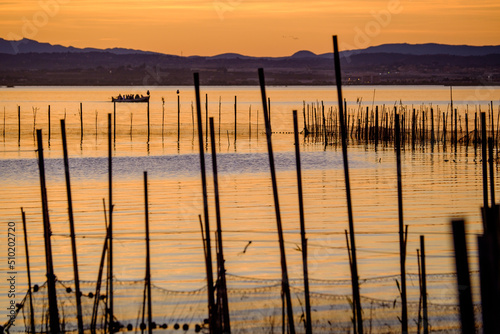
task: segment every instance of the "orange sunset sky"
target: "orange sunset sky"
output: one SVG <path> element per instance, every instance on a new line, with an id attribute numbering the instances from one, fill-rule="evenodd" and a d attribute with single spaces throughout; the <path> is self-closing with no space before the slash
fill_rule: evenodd
<path id="1" fill-rule="evenodd" d="M 316 53 L 331 52 L 331 35 L 338 34 L 341 50 L 356 49 L 387 43 L 430 43 L 484 45 L 500 45 L 500 2 L 487 0 L 466 1 L 462 0 L 292 0 L 288 1 L 256 0 L 134 0 L 14 0 L 0 2 L 0 37 L 10 40 L 25 38 L 66 46 L 103 48 L 116 47 L 132 48 L 178 55 L 200 55 L 207 56 L 230 52 L 254 56 L 286 56 L 300 50 L 309 50 Z"/>

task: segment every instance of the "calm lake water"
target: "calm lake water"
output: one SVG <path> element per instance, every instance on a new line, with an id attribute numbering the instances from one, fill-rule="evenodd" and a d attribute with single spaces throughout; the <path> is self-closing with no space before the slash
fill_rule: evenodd
<path id="1" fill-rule="evenodd" d="M 110 97 L 129 93 L 147 94 L 142 87 L 17 87 L 0 89 L 0 207 L 2 211 L 2 236 L 7 236 L 7 222 L 16 223 L 16 287 L 19 301 L 27 290 L 26 265 L 20 207 L 26 211 L 32 281 L 41 285 L 45 280 L 45 261 L 38 168 L 33 129 L 43 128 L 47 182 L 55 272 L 59 280 L 73 280 L 71 251 L 59 120 L 66 117 L 80 278 L 87 281 L 96 281 L 105 232 L 103 199 L 108 200 L 107 113 L 114 113 Z M 146 104 L 116 104 L 116 138 L 113 149 L 114 258 L 116 279 L 139 280 L 145 276 L 145 244 L 143 171 L 148 171 L 152 269 L 152 279 L 157 286 L 173 290 L 194 290 L 206 285 L 200 228 L 198 215 L 203 213 L 197 137 L 193 129 L 194 87 L 151 87 L 150 139 L 148 144 Z M 215 119 L 224 250 L 227 273 L 264 279 L 281 278 L 274 208 L 259 87 L 202 87 L 202 112 Z M 404 221 L 409 225 L 407 271 L 416 274 L 420 234 L 426 236 L 427 272 L 431 274 L 455 272 L 450 219 L 465 218 L 473 270 L 477 270 L 475 235 L 481 233 L 482 180 L 480 150 L 459 145 L 456 152 L 438 145 L 433 150 L 428 146 L 411 151 L 408 147 L 402 154 Z M 399 274 L 399 251 L 395 152 L 393 147 L 351 144 L 348 148 L 360 278 Z M 313 144 L 301 136 L 306 230 L 309 246 L 309 270 L 311 279 L 350 279 L 344 232 L 348 227 L 341 146 Z M 337 107 L 335 87 L 269 87 L 266 92 L 271 101 L 271 116 L 281 209 L 289 274 L 293 278 L 302 278 L 297 190 L 291 112 L 296 108 L 302 116 L 303 104 L 323 102 L 326 110 Z M 449 111 L 450 88 L 442 86 L 363 86 L 343 88 L 350 112 L 375 105 L 392 109 L 394 105 L 421 110 L 432 107 L 440 113 Z M 464 112 L 488 111 L 492 100 L 495 120 L 499 110 L 500 87 L 453 87 L 453 104 L 461 116 L 461 128 L 465 129 Z M 7 292 L 7 243 L 1 242 L 2 273 L 0 289 Z M 215 215 L 212 180 L 209 172 L 209 195 L 212 236 L 215 230 Z M 180 101 L 180 142 L 177 130 L 177 97 Z M 235 95 L 237 99 L 237 136 L 235 141 L 234 109 Z M 381 292 L 361 289 L 362 294 L 380 297 Z M 18 105 L 21 117 L 21 134 L 18 138 Z M 7 305 L 7 296 L 2 291 L 0 305 Z M 469 130 L 474 128 L 474 117 L 469 117 Z M 50 146 L 48 111 L 50 105 Z"/>

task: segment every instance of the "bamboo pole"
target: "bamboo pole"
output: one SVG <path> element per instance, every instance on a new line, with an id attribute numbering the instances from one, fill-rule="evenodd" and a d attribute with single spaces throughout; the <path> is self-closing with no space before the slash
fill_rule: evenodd
<path id="1" fill-rule="evenodd" d="M 323 132 L 324 138 L 324 142 L 325 148 L 328 144 L 327 132 L 326 125 L 326 120 L 324 110 L 324 106 L 323 101 L 321 102 L 322 114 Z"/>
<path id="2" fill-rule="evenodd" d="M 20 146 L 21 136 L 21 115 L 20 106 L 18 106 L 18 147 Z"/>
<path id="3" fill-rule="evenodd" d="M 215 311 L 215 306 L 213 288 L 214 290 L 213 281 L 212 256 L 211 255 L 210 230 L 208 206 L 207 184 L 206 177 L 206 171 L 205 162 L 203 136 L 202 120 L 200 94 L 199 73 L 194 73 L 194 80 L 196 100 L 199 145 L 200 155 L 201 174 L 204 209 L 204 213 L 206 237 L 206 260 L 207 282 L 208 302 L 209 324 L 210 328 L 209 329 L 210 333 L 216 333 L 215 320 L 216 322 Z"/>
<path id="4" fill-rule="evenodd" d="M 347 133 L 345 123 L 344 112 L 342 102 L 342 90 L 340 66 L 340 59 L 338 47 L 337 36 L 333 36 L 334 54 L 335 69 L 337 90 L 339 105 L 339 116 L 341 128 L 342 140 L 342 149 L 343 153 L 344 169 L 346 188 L 347 207 L 348 211 L 349 227 L 351 249 L 353 296 L 357 314 L 358 328 L 358 333 L 362 334 L 363 332 L 362 309 L 360 301 L 359 286 L 357 264 L 356 249 L 354 233 L 354 226 L 352 208 L 348 161 L 347 150 Z"/>
<path id="5" fill-rule="evenodd" d="M 48 116 L 47 114 L 48 118 L 48 144 L 50 147 L 51 133 L 51 114 L 50 105 L 48 105 Z"/>
<path id="6" fill-rule="evenodd" d="M 493 158 L 493 156 L 494 142 L 492 137 L 488 137 L 488 150 L 490 173 L 489 180 L 490 178 L 490 190 L 491 204 L 491 208 L 495 208 L 495 186 L 494 188 L 495 183 L 494 174 L 495 164 Z"/>
<path id="7" fill-rule="evenodd" d="M 420 328 L 421 330 L 422 320 L 422 282 L 421 263 L 420 259 L 421 257 L 420 252 L 418 248 L 416 249 L 417 255 L 417 266 L 418 270 L 419 286 L 419 291 L 420 291 L 418 308 L 417 325 L 417 334 L 421 333 Z"/>
<path id="8" fill-rule="evenodd" d="M 473 305 L 472 301 L 467 250 L 466 242 L 465 225 L 463 220 L 456 220 L 452 222 L 455 258 L 457 277 L 457 286 L 460 308 L 460 316 L 462 332 L 464 334 L 471 333 L 475 333 L 475 327 Z"/>
<path id="9" fill-rule="evenodd" d="M 275 210 L 277 225 L 281 261 L 282 279 L 282 288 L 286 298 L 287 308 L 287 313 L 289 329 L 291 334 L 295 334 L 295 328 L 294 324 L 292 302 L 290 292 L 288 274 L 285 251 L 280 209 L 276 175 L 271 137 L 272 133 L 268 109 L 266 103 L 266 96 L 265 85 L 264 70 L 260 67 L 258 71 L 263 107 L 263 111 L 266 130 L 267 143 L 270 168 L 272 183 L 274 198 Z"/>
<path id="10" fill-rule="evenodd" d="M 219 144 L 220 142 L 220 135 L 221 119 L 221 96 L 219 96 L 219 100 L 218 115 L 218 134 Z"/>
<path id="11" fill-rule="evenodd" d="M 365 124 L 364 137 L 365 135 L 365 144 L 368 144 L 369 137 L 368 132 L 369 134 L 369 108 L 367 105 L 366 109 Z M 372 110 L 373 108 L 373 103 L 372 105 Z"/>
<path id="12" fill-rule="evenodd" d="M 148 180 L 147 173 L 148 172 L 144 171 L 144 187 L 145 209 L 145 219 L 146 241 L 146 279 L 147 295 L 148 317 L 148 324 L 147 326 L 149 334 L 152 334 L 153 329 L 152 322 L 152 304 L 151 283 L 151 279 L 150 248 L 150 242 L 149 219 L 149 213 L 148 190 Z"/>
<path id="13" fill-rule="evenodd" d="M 80 105 L 80 125 L 81 129 L 79 130 L 81 130 L 80 135 L 81 133 L 81 141 L 83 141 L 84 132 L 82 131 L 84 131 L 83 124 L 83 107 L 81 102 Z"/>
<path id="14" fill-rule="evenodd" d="M 178 144 L 180 140 L 180 96 L 177 90 L 177 140 Z"/>
<path id="15" fill-rule="evenodd" d="M 304 289 L 306 313 L 306 334 L 312 334 L 311 315 L 311 311 L 309 291 L 308 265 L 307 262 L 307 241 L 305 229 L 304 207 L 303 202 L 302 176 L 301 169 L 300 148 L 297 113 L 297 110 L 293 110 L 294 131 L 295 149 L 296 160 L 297 182 L 298 191 L 299 211 L 301 238 L 302 248 L 303 270 Z"/>
<path id="16" fill-rule="evenodd" d="M 406 284 L 406 273 L 405 269 L 406 255 L 406 241 L 404 235 L 403 210 L 402 176 L 401 167 L 400 127 L 399 120 L 399 114 L 395 113 L 395 140 L 396 152 L 397 174 L 398 207 L 399 227 L 400 260 L 401 289 L 402 313 L 401 319 L 402 333 L 408 333 L 408 320 L 407 307 Z"/>
<path id="17" fill-rule="evenodd" d="M 208 94 L 205 94 L 205 142 L 208 146 L 208 125 L 209 121 L 208 112 Z"/>
<path id="18" fill-rule="evenodd" d="M 104 215 L 106 234 L 104 243 L 101 255 L 100 263 L 96 283 L 96 291 L 95 289 L 93 308 L 91 320 L 91 324 L 90 328 L 92 334 L 95 334 L 96 332 L 97 317 L 99 308 L 100 294 L 102 279 L 102 275 L 108 246 L 110 233 L 109 226 L 107 221 L 107 217 L 105 200 L 103 197 L 103 203 Z"/>
<path id="19" fill-rule="evenodd" d="M 108 243 L 109 241 L 108 250 L 108 274 L 109 294 L 106 300 L 108 308 L 108 319 L 109 333 L 114 333 L 114 311 L 113 288 L 113 218 L 112 181 L 112 140 L 111 142 L 112 131 L 111 114 L 108 114 L 108 186 L 109 206 L 108 210 L 109 218 L 109 234 Z"/>
<path id="20" fill-rule="evenodd" d="M 150 139 L 150 105 L 149 100 L 148 98 L 147 105 L 147 121 L 148 133 L 147 142 L 149 145 Z"/>
<path id="21" fill-rule="evenodd" d="M 430 109 L 431 117 L 431 146 L 434 145 L 435 141 L 434 128 L 434 112 L 433 108 Z"/>
<path id="22" fill-rule="evenodd" d="M 221 218 L 220 207 L 218 173 L 217 168 L 216 145 L 215 138 L 214 121 L 211 116 L 209 120 L 210 126 L 211 145 L 212 157 L 213 179 L 214 187 L 215 207 L 216 211 L 217 235 L 218 252 L 217 257 L 218 268 L 217 299 L 217 303 L 219 311 L 218 316 L 219 320 L 219 329 L 224 333 L 231 333 L 227 291 L 225 263 L 223 252 Z"/>
<path id="23" fill-rule="evenodd" d="M 48 290 L 49 309 L 50 331 L 51 334 L 55 334 L 60 333 L 58 308 L 56 290 L 56 278 L 54 272 L 52 255 L 51 234 L 48 205 L 45 175 L 45 171 L 43 151 L 42 134 L 42 130 L 37 129 L 38 157 L 40 177 L 40 183 L 42 203 L 44 234 L 45 245 L 46 265 L 47 286 Z"/>
<path id="24" fill-rule="evenodd" d="M 63 157 L 65 170 L 66 188 L 67 192 L 68 210 L 69 221 L 71 242 L 73 265 L 75 288 L 77 315 L 78 330 L 79 334 L 83 334 L 84 331 L 83 326 L 83 318 L 81 300 L 81 295 L 78 265 L 77 257 L 76 240 L 74 222 L 72 199 L 68 155 L 66 135 L 65 124 L 65 120 L 61 118 L 60 122 L 61 126 L 61 131 L 63 151 Z"/>
<path id="25" fill-rule="evenodd" d="M 348 254 L 349 265 L 351 276 L 352 278 L 353 272 L 352 261 L 350 244 L 349 243 L 349 239 L 348 232 L 349 231 L 345 230 L 346 245 Z M 352 307 L 352 315 L 353 333 L 357 333 L 357 311 L 356 306 L 353 302 Z M 353 296 L 355 293 L 354 288 L 354 284 L 352 284 Z"/>
<path id="26" fill-rule="evenodd" d="M 423 334 L 428 334 L 429 332 L 428 310 L 427 299 L 427 292 L 426 273 L 425 250 L 425 242 L 424 237 L 422 234 L 420 237 L 420 253 L 421 273 L 422 277 L 421 292 L 422 297 L 423 315 Z"/>
<path id="27" fill-rule="evenodd" d="M 465 117 L 466 136 L 466 140 L 465 138 L 466 144 L 466 150 L 469 144 L 469 138 L 468 117 L 468 110 L 466 110 Z"/>
<path id="28" fill-rule="evenodd" d="M 493 101 L 490 101 L 491 118 L 491 138 L 495 138 L 495 134 L 494 119 L 494 118 Z"/>
<path id="29" fill-rule="evenodd" d="M 249 141 L 251 141 L 251 104 L 249 107 Z"/>
<path id="30" fill-rule="evenodd" d="M 116 103 L 117 102 L 113 101 L 113 143 L 116 143 Z"/>
<path id="31" fill-rule="evenodd" d="M 164 123 L 165 107 L 165 100 L 163 96 L 162 99 L 162 131 L 161 129 L 162 133 L 162 143 L 164 139 Z"/>
<path id="32" fill-rule="evenodd" d="M 498 302 L 495 298 L 495 294 L 492 293 L 495 285 L 493 277 L 495 270 L 492 268 L 490 258 L 493 251 L 491 245 L 491 237 L 485 233 L 484 235 L 478 235 L 477 240 L 479 260 L 481 297 L 482 317 L 483 334 L 495 334 L 495 328 L 498 316 L 495 309 Z M 482 212 L 485 214 L 486 210 Z"/>
<path id="33" fill-rule="evenodd" d="M 267 106 L 269 122 L 269 123 L 271 127 L 272 122 L 271 121 L 272 117 L 271 119 L 271 101 L 269 96 L 267 99 L 267 104 L 268 108 Z"/>
<path id="34" fill-rule="evenodd" d="M 487 171 L 487 147 L 486 128 L 487 124 L 486 123 L 486 117 L 485 112 L 481 112 L 481 140 L 482 158 L 482 162 L 483 184 L 483 205 L 485 212 L 488 207 L 488 185 L 487 178 L 488 180 Z"/>
<path id="35" fill-rule="evenodd" d="M 446 151 L 446 144 L 447 126 L 447 117 L 446 117 L 444 112 L 442 113 L 443 121 L 442 137 L 443 145 L 443 146 Z"/>
<path id="36" fill-rule="evenodd" d="M 26 217 L 23 208 L 21 208 L 23 226 L 26 261 L 27 274 L 28 282 L 29 308 L 30 306 L 30 323 L 31 333 L 36 333 L 35 324 L 34 312 L 32 296 L 31 279 L 29 252 L 27 232 L 26 221 Z"/>
<path id="37" fill-rule="evenodd" d="M 237 135 L 237 96 L 235 96 L 234 99 L 234 142 L 236 145 Z"/>

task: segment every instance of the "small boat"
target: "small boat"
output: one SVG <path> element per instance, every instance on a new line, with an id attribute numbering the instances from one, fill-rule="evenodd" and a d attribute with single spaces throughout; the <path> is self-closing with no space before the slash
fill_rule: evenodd
<path id="1" fill-rule="evenodd" d="M 129 102 L 133 103 L 136 102 L 149 102 L 150 97 L 149 95 L 145 96 L 139 96 L 138 94 L 134 96 L 123 96 L 119 95 L 118 97 L 112 97 L 111 100 L 113 102 Z"/>

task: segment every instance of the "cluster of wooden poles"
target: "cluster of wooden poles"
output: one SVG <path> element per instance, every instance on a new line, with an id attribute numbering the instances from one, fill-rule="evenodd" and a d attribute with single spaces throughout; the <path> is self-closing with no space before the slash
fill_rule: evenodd
<path id="1" fill-rule="evenodd" d="M 492 137 L 487 137 L 485 113 L 481 113 L 481 121 L 483 125 L 481 129 L 482 147 L 483 205 L 481 209 L 483 222 L 483 235 L 477 235 L 478 257 L 479 261 L 482 321 L 482 329 L 485 334 L 497 333 L 500 326 L 498 315 L 500 311 L 500 305 L 498 301 L 500 297 L 500 219 L 499 205 L 495 203 L 494 170 L 494 153 L 495 144 Z M 475 333 L 478 327 L 475 321 L 471 284 L 469 274 L 468 256 L 465 232 L 465 225 L 463 220 L 456 220 L 452 222 L 456 263 L 458 295 L 460 306 L 460 317 L 462 328 L 462 333 Z"/>
<path id="2" fill-rule="evenodd" d="M 208 318 L 205 325 L 210 333 L 230 333 L 231 329 L 223 250 L 223 244 L 219 198 L 214 119 L 209 119 L 211 142 L 213 177 L 216 217 L 216 247 L 217 277 L 214 283 L 213 271 L 206 170 L 200 95 L 199 74 L 194 72 L 194 78 L 204 212 L 199 217 L 201 227 L 207 277 L 208 307 Z M 483 325 L 486 333 L 491 333 L 500 326 L 498 318 L 500 291 L 499 268 L 500 243 L 498 223 L 498 206 L 494 204 L 493 169 L 493 138 L 486 139 L 486 116 L 481 113 L 484 186 L 484 204 L 483 213 L 485 234 L 478 239 L 479 244 L 483 314 Z M 350 135 L 342 95 L 340 63 L 337 37 L 333 35 L 334 57 L 338 99 L 338 117 L 343 157 L 349 231 L 345 231 L 351 274 L 353 301 L 353 333 L 364 333 L 352 206 L 347 146 Z M 106 291 L 105 296 L 106 310 L 104 331 L 111 333 L 118 331 L 122 325 L 115 317 L 113 299 L 113 228 L 112 127 L 111 114 L 108 114 L 109 196 L 106 220 L 106 236 L 100 263 L 90 329 L 93 334 L 97 329 L 97 317 L 104 266 L 107 265 Z M 262 101 L 279 244 L 283 295 L 287 321 L 286 326 L 289 333 L 295 334 L 294 316 L 287 267 L 277 182 L 272 143 L 272 135 L 263 69 L 258 70 Z M 393 135 L 396 153 L 401 281 L 398 285 L 401 299 L 401 333 L 408 333 L 408 318 L 406 290 L 406 251 L 408 227 L 404 225 L 403 216 L 402 177 L 400 151 L 405 139 L 402 129 L 406 129 L 405 117 L 395 110 L 393 114 Z M 37 135 L 46 261 L 50 333 L 61 333 L 56 290 L 56 278 L 53 267 L 50 224 L 43 157 L 42 130 L 37 130 Z M 473 333 L 474 321 L 463 221 L 453 222 L 462 328 L 464 333 Z M 302 194 L 302 184 L 297 113 L 295 109 L 293 113 L 301 240 L 302 248 L 305 309 L 305 319 L 304 324 L 307 334 L 313 333 L 312 325 L 307 258 L 307 243 Z M 68 204 L 68 209 L 73 259 L 78 330 L 79 334 L 83 334 L 84 330 L 72 204 L 69 167 L 64 119 L 61 125 Z M 147 172 L 144 172 L 145 223 L 146 237 L 146 267 L 142 314 L 141 332 L 151 333 L 156 326 L 152 314 L 151 277 L 150 268 Z M 418 332 L 429 333 L 428 325 L 424 237 L 420 236 L 421 247 L 419 259 L 422 317 L 419 310 Z M 27 242 L 25 242 L 28 272 L 31 332 L 35 332 Z M 486 145 L 489 141 L 491 206 L 488 206 L 487 164 Z M 367 139 L 371 132 L 366 122 L 364 133 Z M 26 234 L 25 214 L 22 209 L 23 225 Z M 412 138 L 416 128 L 416 122 L 412 122 Z M 386 129 L 389 123 L 386 115 Z M 304 123 L 309 127 L 312 123 Z"/>
<path id="3" fill-rule="evenodd" d="M 447 145 L 456 148 L 458 144 L 473 145 L 476 151 L 482 140 L 480 135 L 479 118 L 482 112 L 475 110 L 474 115 L 474 127 L 469 129 L 469 111 L 465 111 L 463 124 L 457 108 L 453 108 L 453 100 L 450 104 L 453 112 L 440 112 L 439 106 L 435 112 L 434 107 L 426 108 L 422 106 L 418 109 L 414 108 L 409 109 L 402 105 L 396 105 L 392 108 L 384 106 L 372 106 L 365 109 L 360 105 L 357 110 L 348 111 L 347 102 L 344 98 L 343 108 L 345 111 L 343 119 L 348 137 L 348 141 L 356 143 L 372 143 L 376 146 L 380 144 L 387 144 L 395 140 L 395 116 L 399 113 L 400 131 L 400 138 L 402 145 L 410 145 L 413 150 L 416 146 L 435 145 L 440 144 L 446 149 Z M 325 145 L 336 144 L 340 141 L 340 130 L 339 113 L 331 107 L 326 112 L 323 101 L 307 104 L 304 100 L 303 107 L 304 132 L 313 142 L 321 142 Z M 500 131 L 500 111 L 497 115 L 496 128 L 493 114 L 493 104 L 491 100 L 489 108 L 489 119 L 490 135 L 498 150 L 498 135 Z"/>

